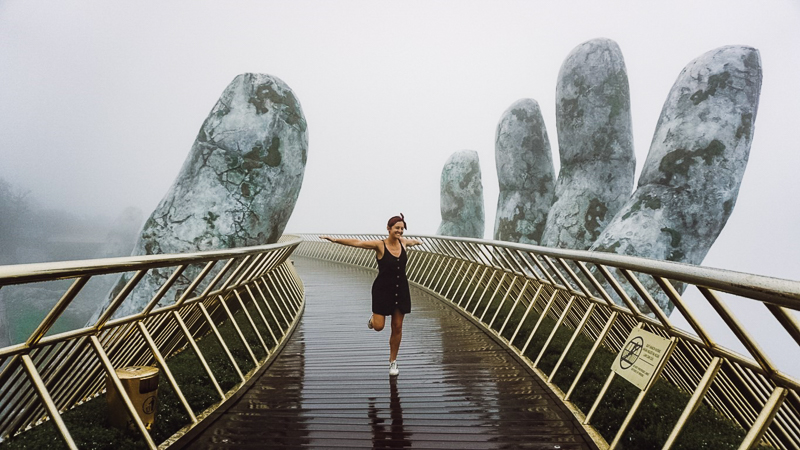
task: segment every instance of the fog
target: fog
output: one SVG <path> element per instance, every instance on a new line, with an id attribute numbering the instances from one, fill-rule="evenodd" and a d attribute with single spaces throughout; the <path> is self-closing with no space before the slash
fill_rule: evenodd
<path id="1" fill-rule="evenodd" d="M 286 232 L 381 233 L 389 216 L 404 212 L 411 234 L 434 234 L 439 224 L 439 180 L 443 164 L 454 151 L 471 148 L 479 153 L 485 197 L 487 239 L 492 236 L 498 191 L 494 162 L 495 128 L 504 110 L 520 97 L 537 99 L 544 114 L 557 166 L 557 134 L 555 126 L 555 87 L 561 62 L 576 45 L 599 36 L 615 40 L 623 52 L 629 76 L 638 174 L 645 159 L 663 102 L 682 68 L 697 56 L 723 45 L 749 45 L 761 51 L 763 82 L 749 163 L 732 216 L 703 265 L 790 279 L 800 279 L 800 207 L 795 200 L 800 153 L 794 132 L 800 112 L 799 68 L 800 4 L 793 0 L 745 1 L 741 0 L 649 2 L 635 1 L 421 1 L 399 2 L 345 1 L 119 1 L 0 1 L 0 176 L 47 209 L 58 209 L 85 217 L 104 216 L 110 222 L 131 206 L 149 215 L 177 175 L 201 125 L 223 90 L 238 73 L 263 72 L 279 77 L 295 91 L 307 119 L 310 145 L 304 185 Z"/>
<path id="2" fill-rule="evenodd" d="M 787 200 L 796 193 L 794 172 L 800 160 L 793 134 L 800 107 L 796 78 L 800 57 L 797 53 L 800 6 L 789 0 L 761 2 L 757 9 L 748 1 L 671 2 L 656 6 L 649 2 L 465 2 L 461 1 L 407 2 L 194 2 L 4 1 L 0 5 L 0 175 L 45 205 L 85 214 L 115 217 L 132 205 L 149 214 L 174 180 L 205 117 L 227 84 L 240 72 L 265 72 L 282 78 L 298 95 L 309 125 L 309 157 L 303 188 L 287 232 L 381 232 L 386 219 L 402 211 L 408 217 L 410 233 L 434 234 L 439 222 L 439 179 L 444 162 L 455 150 L 474 149 L 480 155 L 486 207 L 486 237 L 491 237 L 498 190 L 494 164 L 494 132 L 503 111 L 518 98 L 534 98 L 541 104 L 557 161 L 554 97 L 558 69 L 571 49 L 590 38 L 609 37 L 619 44 L 626 59 L 631 91 L 637 170 L 645 159 L 662 103 L 682 67 L 700 54 L 725 44 L 751 45 L 761 51 L 764 79 L 750 160 L 733 215 L 705 261 L 704 265 L 797 279 L 799 208 Z"/>

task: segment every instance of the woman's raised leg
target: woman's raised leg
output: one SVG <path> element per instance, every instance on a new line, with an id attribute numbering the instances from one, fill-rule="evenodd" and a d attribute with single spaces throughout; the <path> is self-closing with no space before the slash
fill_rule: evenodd
<path id="1" fill-rule="evenodd" d="M 382 315 L 373 313 L 373 314 L 370 320 L 371 320 L 372 328 L 376 331 L 381 331 L 385 326 L 385 317 Z"/>

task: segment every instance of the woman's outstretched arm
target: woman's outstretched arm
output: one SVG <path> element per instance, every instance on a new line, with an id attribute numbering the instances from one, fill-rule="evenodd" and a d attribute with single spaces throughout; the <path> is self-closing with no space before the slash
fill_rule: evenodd
<path id="1" fill-rule="evenodd" d="M 379 250 L 381 241 L 373 240 L 367 241 L 356 239 L 335 238 L 328 236 L 320 236 L 321 238 L 329 241 L 335 243 L 355 247 L 367 249 Z"/>
<path id="2" fill-rule="evenodd" d="M 401 238 L 403 243 L 406 247 L 410 247 L 423 244 L 421 241 L 415 239 Z"/>

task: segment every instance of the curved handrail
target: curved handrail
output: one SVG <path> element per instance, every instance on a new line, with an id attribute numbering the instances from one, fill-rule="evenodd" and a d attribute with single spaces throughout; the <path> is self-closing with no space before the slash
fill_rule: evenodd
<path id="1" fill-rule="evenodd" d="M 531 251 L 541 255 L 570 260 L 579 260 L 584 262 L 617 267 L 658 276 L 694 285 L 703 286 L 720 291 L 786 307 L 800 311 L 800 281 L 791 280 L 675 262 L 611 253 L 564 249 L 477 239 L 436 236 L 420 236 L 421 238 L 461 241 L 523 251 Z"/>
<path id="2" fill-rule="evenodd" d="M 607 384 L 588 411 L 582 410 L 570 400 L 594 354 L 600 346 L 619 353 L 627 335 L 637 326 L 675 342 L 674 350 L 664 368 L 661 377 L 692 395 L 664 447 L 670 449 L 700 402 L 707 404 L 748 430 L 741 448 L 751 448 L 763 439 L 777 448 L 797 448 L 800 444 L 800 379 L 779 370 L 722 299 L 729 294 L 762 303 L 776 319 L 773 325 L 782 329 L 800 346 L 800 282 L 617 254 L 551 248 L 486 240 L 437 236 L 413 236 L 424 243 L 409 250 L 409 280 L 450 303 L 513 352 L 551 387 L 591 432 L 591 418 L 615 374 L 609 370 Z M 750 355 L 741 355 L 717 343 L 682 295 L 684 286 L 695 286 Z M 375 268 L 374 253 L 332 244 L 308 234 L 295 254 Z M 566 393 L 552 382 L 578 335 L 595 342 Z M 675 326 L 658 305 L 670 300 L 692 328 L 688 331 Z M 565 348 L 557 350 L 548 348 L 557 329 L 568 329 L 573 336 Z M 597 445 L 615 447 L 639 406 L 639 400 L 631 408 L 610 446 L 600 437 Z M 544 316 L 556 323 L 541 348 L 534 348 L 534 335 L 544 333 L 541 326 Z M 547 374 L 541 369 L 541 361 L 555 351 L 559 361 Z M 383 239 L 384 235 L 334 235 L 360 239 Z M 643 399 L 652 384 L 641 393 Z"/>
<path id="3" fill-rule="evenodd" d="M 92 276 L 139 270 L 173 266 L 177 264 L 190 264 L 250 255 L 298 245 L 302 240 L 298 237 L 278 243 L 252 247 L 177 254 L 159 255 L 145 255 L 99 259 L 22 264 L 5 266 L 0 266 L 0 287 L 10 285 L 79 277 L 84 276 Z"/>
<path id="4" fill-rule="evenodd" d="M 156 448 L 156 444 L 127 394 L 116 373 L 119 368 L 135 365 L 157 365 L 179 399 L 189 423 L 167 441 L 172 443 L 200 424 L 201 420 L 228 401 L 275 357 L 294 329 L 304 308 L 302 283 L 288 258 L 301 241 L 298 237 L 284 236 L 279 243 L 253 247 L 171 255 L 150 255 L 95 260 L 32 264 L 0 267 L 0 294 L 40 282 L 56 280 L 72 280 L 42 321 L 24 342 L 0 349 L 0 442 L 45 420 L 52 420 L 69 448 L 78 448 L 62 418 L 62 413 L 105 392 L 106 380 L 119 392 L 131 419 L 150 448 Z M 119 280 L 108 298 L 107 303 L 85 327 L 52 334 L 52 328 L 91 280 L 104 275 L 118 275 Z M 184 349 L 192 349 L 199 363 L 196 373 L 205 373 L 220 399 L 216 402 L 202 407 L 191 405 L 182 392 L 180 381 L 172 374 L 167 358 Z M 239 381 L 231 386 L 218 382 L 221 367 L 206 358 L 197 343 L 204 337 L 217 340 Z M 219 331 L 223 324 L 232 331 L 227 339 Z M 134 298 L 145 298 L 146 302 L 128 305 Z M 133 314 L 120 314 L 124 304 Z"/>

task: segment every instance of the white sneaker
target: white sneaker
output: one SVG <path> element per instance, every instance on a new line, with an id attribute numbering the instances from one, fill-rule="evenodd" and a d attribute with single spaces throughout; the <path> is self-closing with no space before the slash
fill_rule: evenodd
<path id="1" fill-rule="evenodd" d="M 389 375 L 392 376 L 397 376 L 399 373 L 399 369 L 396 361 L 392 361 L 391 363 L 390 361 Z"/>

